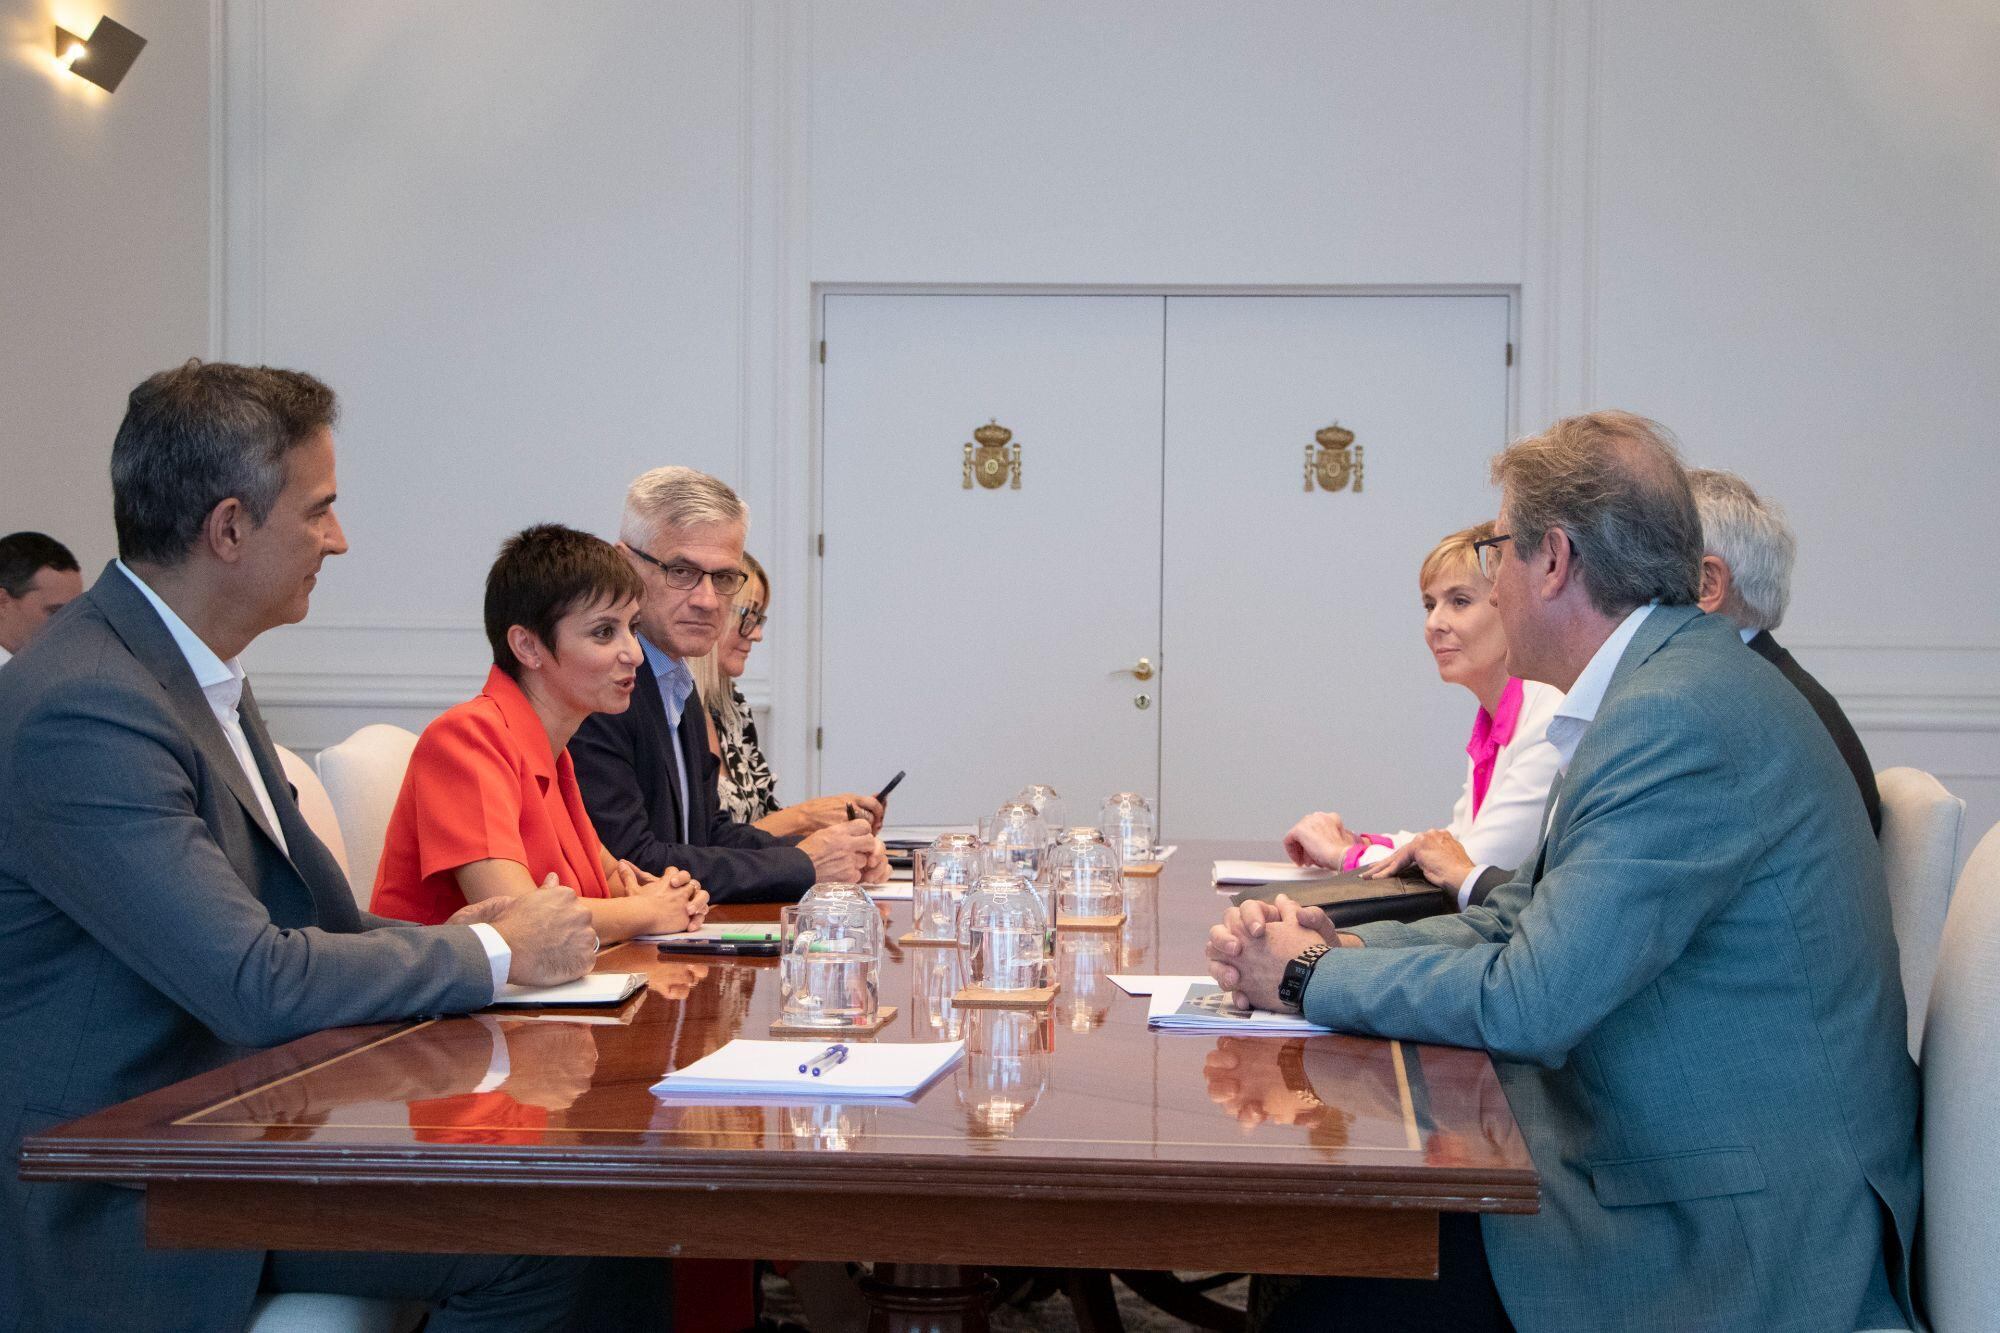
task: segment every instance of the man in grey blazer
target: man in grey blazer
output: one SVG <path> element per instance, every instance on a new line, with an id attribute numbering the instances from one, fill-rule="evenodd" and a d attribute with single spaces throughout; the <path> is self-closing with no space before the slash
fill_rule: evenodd
<path id="1" fill-rule="evenodd" d="M 1493 469 L 1503 491 L 1498 535 L 1482 555 L 1509 638 L 1509 671 L 1568 692 L 1548 734 L 1564 758 L 1537 856 L 1481 906 L 1412 924 L 1378 923 L 1344 934 L 1287 901 L 1232 910 L 1210 936 L 1211 971 L 1246 1004 L 1297 1009 L 1335 1029 L 1490 1050 L 1544 1184 L 1539 1214 L 1485 1217 L 1465 1252 L 1442 1255 L 1451 1283 L 1324 1283 L 1299 1292 L 1275 1327 L 1333 1308 L 1376 1328 L 1455 1300 L 1460 1327 L 1819 1330 L 1909 1326 L 1909 1253 L 1918 1203 L 1915 1072 L 1904 1046 L 1904 1006 L 1879 855 L 1840 754 L 1802 696 L 1744 647 L 1731 623 L 1695 607 L 1703 535 L 1687 479 L 1663 430 L 1627 413 L 1570 418 L 1502 453 Z"/>
<path id="2" fill-rule="evenodd" d="M 120 557 L 0 675 L 0 1250 L 0 1329 L 240 1329 L 258 1289 L 328 1291 L 443 1303 L 430 1329 L 566 1328 L 585 1271 L 577 1260 L 151 1250 L 143 1242 L 143 1192 L 112 1186 L 22 1182 L 15 1166 L 23 1137 L 321 1028 L 481 1008 L 504 980 L 550 984 L 587 972 L 596 946 L 586 914 L 566 888 L 469 910 L 447 926 L 421 929 L 359 913 L 340 868 L 301 818 L 236 657 L 263 630 L 302 619 L 320 563 L 347 548 L 333 508 L 332 395 L 318 380 L 293 372 L 194 362 L 150 378 L 133 392 L 113 450 L 112 476 Z"/>

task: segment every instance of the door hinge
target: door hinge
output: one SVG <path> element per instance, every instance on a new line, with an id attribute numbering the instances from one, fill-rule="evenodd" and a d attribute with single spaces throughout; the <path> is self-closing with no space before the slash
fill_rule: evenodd
<path id="1" fill-rule="evenodd" d="M 823 339 L 818 342 L 818 360 L 820 364 L 825 365 L 827 358 L 827 342 Z"/>
<path id="2" fill-rule="evenodd" d="M 818 556 L 823 557 L 825 552 L 825 545 L 824 532 L 817 534 L 816 547 Z"/>
<path id="3" fill-rule="evenodd" d="M 1505 364 L 1511 367 L 1514 363 L 1514 345 L 1511 341 L 1506 344 L 1505 355 Z"/>
<path id="4" fill-rule="evenodd" d="M 815 732 L 815 749 L 819 750 L 823 749 L 823 727 L 816 727 Z"/>

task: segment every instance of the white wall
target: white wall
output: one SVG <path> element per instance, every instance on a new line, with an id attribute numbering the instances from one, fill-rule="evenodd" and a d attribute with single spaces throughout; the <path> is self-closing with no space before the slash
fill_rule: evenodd
<path id="1" fill-rule="evenodd" d="M 46 531 L 72 548 L 90 578 L 114 553 L 108 473 L 110 447 L 129 389 L 148 373 L 208 350 L 210 311 L 210 20 L 207 6 L 182 0 L 109 0 L 87 6 L 67 0 L 0 0 L 0 256 L 0 533 L 26 528 Z M 148 46 L 114 95 L 63 71 L 54 61 L 54 25 L 87 34 L 104 11 L 148 39 Z"/>
<path id="2" fill-rule="evenodd" d="M 356 550 L 323 581 L 312 621 L 256 649 L 260 695 L 289 738 L 309 749 L 374 716 L 419 723 L 478 678 L 477 581 L 501 533 L 543 517 L 609 531 L 622 482 L 657 461 L 687 461 L 739 482 L 758 514 L 751 542 L 778 575 L 777 617 L 750 684 L 774 706 L 776 766 L 794 794 L 811 781 L 814 290 L 845 284 L 1295 287 L 1502 283 L 1520 291 L 1519 426 L 1600 401 L 1643 409 L 1678 429 L 1694 461 L 1737 467 L 1792 510 L 1803 550 L 1787 641 L 1850 704 L 1879 764 L 1919 762 L 1974 800 L 1975 829 L 2000 819 L 2000 601 L 1982 589 L 1991 558 L 1983 523 L 2000 469 L 1980 427 L 2000 414 L 2000 261 L 1990 239 L 2000 191 L 1999 12 L 1983 0 L 1880 3 L 1564 0 L 1259 4 L 728 0 L 606 0 L 582 16 L 519 0 L 482 4 L 222 1 L 227 41 L 221 350 L 316 369 L 343 393 L 342 506 Z M 29 319 L 5 321 L 10 453 L 20 385 L 42 385 L 66 330 L 127 338 L 132 312 L 202 330 L 200 169 L 207 66 L 168 59 L 158 40 L 111 111 L 153 75 L 177 100 L 147 117 L 150 188 L 144 215 L 77 205 L 7 237 L 31 255 L 141 247 L 133 269 L 150 288 L 130 306 L 91 286 L 92 318 L 57 309 L 60 288 L 37 274 Z M 140 340 L 105 382 L 38 396 L 27 426 L 102 444 L 128 383 L 184 351 L 163 336 Z M 50 138 L 25 146 L 56 176 L 96 153 L 46 86 L 10 80 L 4 95 Z M 30 483 L 85 525 L 103 503 L 76 488 L 67 456 L 33 461 Z"/>
<path id="3" fill-rule="evenodd" d="M 1972 839 L 2000 818 L 2000 598 L 1992 591 L 1990 536 L 2000 468 L 1991 438 L 2000 400 L 2000 81 L 2000 7 L 1978 0 L 1916 4 L 1607 2 L 1597 40 L 1593 396 L 1646 411 L 1678 429 L 1691 460 L 1736 469 L 1787 506 L 1801 540 L 1791 611 L 1779 635 L 1846 705 L 1878 768 L 1906 762 L 1930 769 L 1970 804 Z"/>

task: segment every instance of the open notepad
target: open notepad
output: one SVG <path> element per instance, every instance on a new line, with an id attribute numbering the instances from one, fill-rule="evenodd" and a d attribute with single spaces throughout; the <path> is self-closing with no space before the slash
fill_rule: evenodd
<path id="1" fill-rule="evenodd" d="M 776 1100 L 791 1098 L 822 1100 L 911 1097 L 963 1057 L 963 1041 L 894 1044 L 848 1043 L 846 1059 L 815 1078 L 798 1067 L 840 1040 L 835 1033 L 823 1041 L 735 1039 L 709 1055 L 664 1077 L 651 1088 L 655 1094 Z"/>
<path id="2" fill-rule="evenodd" d="M 1219 860 L 1214 862 L 1212 878 L 1216 887 L 1317 883 L 1336 878 L 1341 874 L 1338 870 L 1315 866 L 1300 867 L 1281 861 Z"/>
<path id="3" fill-rule="evenodd" d="M 646 976 L 640 973 L 609 972 L 590 974 L 570 982 L 548 987 L 528 987 L 507 983 L 492 1000 L 492 1007 L 532 1006 L 536 1007 L 583 1006 L 605 1006 L 619 1004 L 646 984 Z"/>
<path id="4" fill-rule="evenodd" d="M 1149 1003 L 1148 1026 L 1168 1031 L 1227 1032 L 1242 1035 L 1327 1034 L 1332 1029 L 1310 1022 L 1300 1015 L 1238 1009 L 1216 983 L 1205 979 L 1162 978 Z"/>

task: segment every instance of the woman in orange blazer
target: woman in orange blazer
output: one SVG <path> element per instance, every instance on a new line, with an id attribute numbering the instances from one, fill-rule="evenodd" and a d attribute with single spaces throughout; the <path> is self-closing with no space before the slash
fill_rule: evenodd
<path id="1" fill-rule="evenodd" d="M 584 809 L 566 746 L 585 716 L 628 708 L 642 653 L 634 629 L 643 587 L 615 548 L 591 535 L 554 524 L 529 528 L 506 541 L 487 579 L 483 619 L 495 659 L 481 695 L 447 711 L 426 728 L 415 749 L 388 826 L 372 902 L 375 913 L 425 924 L 440 923 L 469 902 L 525 893 L 550 882 L 570 887 L 583 899 L 600 939 L 611 943 L 637 934 L 681 932 L 701 923 L 708 896 L 685 871 L 670 867 L 657 878 L 606 854 Z"/>

